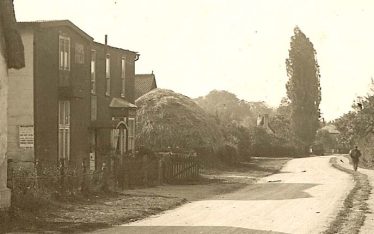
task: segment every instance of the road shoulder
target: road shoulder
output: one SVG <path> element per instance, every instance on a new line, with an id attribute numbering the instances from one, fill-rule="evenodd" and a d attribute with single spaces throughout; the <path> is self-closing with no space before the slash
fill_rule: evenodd
<path id="1" fill-rule="evenodd" d="M 344 201 L 343 206 L 338 213 L 336 217 L 330 224 L 328 228 L 324 233 L 326 234 L 335 233 L 361 233 L 360 228 L 362 230 L 366 229 L 365 226 L 365 220 L 369 209 L 367 201 L 371 192 L 372 187 L 369 183 L 368 175 L 365 173 L 357 172 L 353 171 L 348 159 L 342 156 L 331 158 L 332 166 L 338 169 L 347 173 L 351 174 L 355 182 L 354 186 Z M 372 233 L 370 232 L 364 232 L 367 233 Z"/>

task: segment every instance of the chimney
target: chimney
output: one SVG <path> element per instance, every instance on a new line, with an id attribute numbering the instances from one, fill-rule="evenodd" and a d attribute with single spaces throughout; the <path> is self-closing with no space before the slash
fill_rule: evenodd
<path id="1" fill-rule="evenodd" d="M 108 43 L 108 36 L 109 35 L 105 34 L 105 45 L 109 44 Z"/>

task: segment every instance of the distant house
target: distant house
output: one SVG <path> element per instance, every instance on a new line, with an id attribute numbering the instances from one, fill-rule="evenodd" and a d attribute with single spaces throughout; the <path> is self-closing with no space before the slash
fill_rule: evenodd
<path id="1" fill-rule="evenodd" d="M 151 91 L 152 90 L 157 88 L 156 80 L 153 72 L 153 70 L 151 74 L 136 74 L 135 77 L 135 99 L 137 99 L 141 96 Z"/>
<path id="2" fill-rule="evenodd" d="M 335 125 L 329 124 L 331 125 L 327 125 L 320 129 L 320 130 L 324 130 L 328 132 L 331 135 L 336 137 L 337 136 L 340 134 L 340 131 L 338 131 Z"/>
<path id="3" fill-rule="evenodd" d="M 337 142 L 338 136 L 340 135 L 340 131 L 337 130 L 336 126 L 332 124 L 329 124 L 325 126 L 318 130 L 317 134 L 323 131 L 328 133 L 329 138 L 328 142 L 324 142 L 324 149 L 325 153 L 332 154 L 339 152 L 339 150 Z"/>
<path id="4" fill-rule="evenodd" d="M 257 118 L 257 126 L 260 127 L 264 128 L 266 132 L 270 134 L 274 134 L 275 132 L 271 127 L 269 123 L 269 114 L 262 114 L 264 115 L 259 115 Z"/>
<path id="5" fill-rule="evenodd" d="M 87 34 L 71 22 L 67 20 L 23 22 L 18 24 L 25 48 L 26 67 L 16 71 L 12 69 L 9 73 L 9 80 L 8 147 L 8 157 L 23 166 L 33 166 L 36 160 L 42 165 L 57 165 L 63 161 L 64 165 L 79 166 L 85 163 L 91 170 L 100 169 L 106 155 L 110 149 L 122 154 L 135 151 L 135 117 L 136 113 L 135 98 L 135 63 L 139 57 L 138 53 L 108 45 L 106 40 L 105 44 L 94 42 L 92 37 Z"/>

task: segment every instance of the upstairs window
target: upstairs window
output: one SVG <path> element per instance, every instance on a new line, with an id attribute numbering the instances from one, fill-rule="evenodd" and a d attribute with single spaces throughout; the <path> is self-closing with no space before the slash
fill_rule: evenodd
<path id="1" fill-rule="evenodd" d="M 106 90 L 105 94 L 108 96 L 110 96 L 110 91 L 111 87 L 110 86 L 111 82 L 110 77 L 110 56 L 108 53 L 106 56 Z"/>
<path id="2" fill-rule="evenodd" d="M 126 65 L 126 61 L 124 57 L 121 60 L 121 78 L 122 82 L 121 97 L 125 97 L 125 81 L 126 77 L 125 73 Z"/>
<path id="3" fill-rule="evenodd" d="M 69 71 L 70 69 L 70 38 L 65 36 L 61 36 L 60 34 L 59 39 L 59 69 L 61 70 L 65 70 Z"/>
<path id="4" fill-rule="evenodd" d="M 96 51 L 92 50 L 91 53 L 91 94 L 96 94 Z"/>
<path id="5" fill-rule="evenodd" d="M 75 63 L 80 64 L 84 64 L 84 46 L 82 44 L 78 43 L 76 43 L 75 46 Z"/>

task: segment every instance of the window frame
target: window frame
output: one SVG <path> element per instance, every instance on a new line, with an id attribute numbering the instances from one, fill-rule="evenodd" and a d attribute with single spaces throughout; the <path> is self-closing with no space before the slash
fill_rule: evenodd
<path id="1" fill-rule="evenodd" d="M 111 90 L 111 70 L 110 72 L 111 67 L 110 65 L 111 61 L 111 57 L 109 53 L 106 54 L 105 63 L 105 79 L 106 77 L 105 94 L 106 96 L 110 96 Z"/>
<path id="2" fill-rule="evenodd" d="M 111 129 L 111 134 L 110 132 L 111 138 L 111 147 L 115 152 L 119 152 L 121 155 L 125 154 L 127 149 L 126 148 L 128 133 L 127 134 L 128 128 L 126 121 L 126 118 L 122 117 L 113 117 L 112 120 L 120 121 L 124 123 L 124 125 L 122 124 L 118 127 L 120 128 Z"/>
<path id="3" fill-rule="evenodd" d="M 90 66 L 91 72 L 91 94 L 96 94 L 96 65 L 97 57 L 96 50 L 91 50 L 91 62 Z"/>
<path id="4" fill-rule="evenodd" d="M 78 42 L 77 42 L 73 45 L 75 45 L 74 50 L 75 54 L 74 58 L 75 56 L 75 63 L 78 64 L 84 64 L 85 60 L 84 56 L 85 52 L 85 48 L 84 45 Z"/>
<path id="5" fill-rule="evenodd" d="M 70 71 L 71 65 L 71 44 L 70 37 L 62 35 L 59 35 L 59 70 L 68 71 Z"/>
<path id="6" fill-rule="evenodd" d="M 70 160 L 70 144 L 71 122 L 71 104 L 69 100 L 59 100 L 58 103 L 58 159 L 61 160 Z"/>
<path id="7" fill-rule="evenodd" d="M 125 97 L 126 79 L 126 57 L 122 57 L 121 60 L 121 97 Z"/>
<path id="8" fill-rule="evenodd" d="M 129 117 L 127 122 L 128 130 L 128 150 L 134 152 L 135 150 L 135 143 L 136 125 L 136 119 L 133 117 Z"/>

